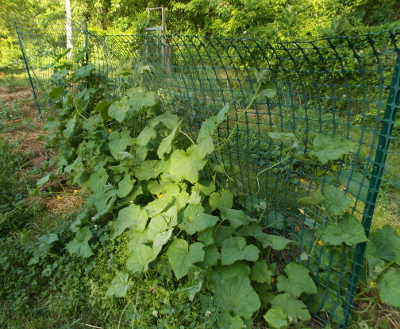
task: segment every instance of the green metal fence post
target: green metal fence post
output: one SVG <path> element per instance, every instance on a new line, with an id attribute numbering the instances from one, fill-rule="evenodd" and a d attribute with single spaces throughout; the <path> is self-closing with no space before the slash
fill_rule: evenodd
<path id="1" fill-rule="evenodd" d="M 41 108 L 38 99 L 33 81 L 31 75 L 30 71 L 27 57 L 24 48 L 18 28 L 16 21 L 14 21 L 13 24 L 17 34 L 19 44 L 23 58 L 24 63 L 27 73 L 29 82 L 32 89 L 32 91 L 35 103 L 39 114 L 41 114 Z"/>
<path id="2" fill-rule="evenodd" d="M 400 49 L 396 49 L 397 53 L 397 59 L 394 68 L 390 91 L 383 119 L 382 120 L 383 124 L 379 136 L 378 146 L 376 152 L 373 169 L 371 176 L 370 184 L 362 222 L 367 236 L 368 236 L 371 227 L 373 215 L 375 210 L 377 197 L 379 193 L 380 184 L 382 180 L 385 163 L 395 122 L 397 111 L 400 101 Z M 349 288 L 346 300 L 345 311 L 346 316 L 345 323 L 345 327 L 349 326 L 350 315 L 360 276 L 360 272 L 362 267 L 367 243 L 360 243 L 356 248 Z"/>

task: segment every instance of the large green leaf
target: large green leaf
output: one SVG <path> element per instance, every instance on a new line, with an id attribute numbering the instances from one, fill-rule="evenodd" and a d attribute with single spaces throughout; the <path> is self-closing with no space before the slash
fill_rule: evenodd
<path id="1" fill-rule="evenodd" d="M 252 268 L 251 267 L 251 272 L 250 279 L 257 282 L 262 283 L 270 283 L 271 279 L 274 274 L 274 273 L 265 261 L 258 261 L 260 262 L 255 262 Z"/>
<path id="2" fill-rule="evenodd" d="M 235 261 L 240 260 L 256 261 L 259 256 L 259 249 L 254 245 L 246 245 L 246 240 L 241 237 L 231 237 L 223 241 L 221 251 L 221 264 L 226 265 L 233 264 Z"/>
<path id="3" fill-rule="evenodd" d="M 66 122 L 66 127 L 64 131 L 63 130 L 63 135 L 65 139 L 69 139 L 73 134 L 75 130 L 76 124 L 78 119 L 78 115 L 76 113 L 73 117 Z"/>
<path id="4" fill-rule="evenodd" d="M 139 111 L 148 109 L 153 107 L 157 104 L 156 95 L 154 92 L 150 91 L 151 92 L 137 92 L 131 95 L 130 99 L 130 103 L 132 106 L 133 110 L 139 112 Z"/>
<path id="5" fill-rule="evenodd" d="M 288 324 L 287 317 L 287 316 L 281 307 L 272 306 L 267 312 L 264 316 L 264 318 L 271 327 L 278 329 L 282 328 L 286 328 Z"/>
<path id="6" fill-rule="evenodd" d="M 141 162 L 140 166 L 139 166 L 132 168 L 132 170 L 137 178 L 140 180 L 148 180 L 152 178 L 156 178 L 160 173 L 160 171 L 158 167 L 159 163 L 159 161 L 155 160 L 146 160 L 142 162 Z"/>
<path id="7" fill-rule="evenodd" d="M 220 254 L 217 247 L 215 245 L 211 245 L 204 248 L 205 255 L 204 258 L 204 261 L 199 265 L 203 268 L 209 268 L 218 264 L 218 260 L 220 259 Z"/>
<path id="8" fill-rule="evenodd" d="M 144 244 L 140 244 L 142 245 L 137 246 L 131 251 L 131 255 L 126 264 L 127 269 L 131 272 L 134 273 L 140 273 L 147 272 L 149 263 L 156 259 L 156 256 L 152 248 Z"/>
<path id="9" fill-rule="evenodd" d="M 272 243 L 272 241 L 268 239 L 268 234 L 264 233 L 262 227 L 257 223 L 251 223 L 250 225 L 242 227 L 239 231 L 236 231 L 236 235 L 241 236 L 251 236 L 261 242 L 262 244 L 267 243 Z"/>
<path id="10" fill-rule="evenodd" d="M 151 202 L 147 204 L 144 208 L 144 210 L 148 213 L 149 217 L 153 217 L 161 213 L 169 207 L 175 204 L 176 198 L 172 196 L 163 196 L 162 198 L 158 198 Z"/>
<path id="11" fill-rule="evenodd" d="M 94 109 L 95 112 L 99 112 L 103 120 L 110 120 L 111 118 L 108 113 L 108 110 L 112 102 L 107 100 L 103 100 L 99 102 Z"/>
<path id="12" fill-rule="evenodd" d="M 277 88 L 275 83 L 270 81 L 266 81 L 264 82 L 260 82 L 260 87 L 259 92 L 257 96 L 257 98 L 274 98 L 277 93 Z"/>
<path id="13" fill-rule="evenodd" d="M 129 275 L 125 273 L 117 272 L 116 276 L 113 279 L 106 293 L 106 295 L 110 296 L 114 295 L 116 297 L 125 297 L 126 295 L 127 290 L 130 288 L 130 284 L 128 283 L 129 279 Z"/>
<path id="14" fill-rule="evenodd" d="M 175 176 L 179 178 L 185 179 L 195 184 L 198 180 L 199 171 L 203 168 L 206 162 L 200 158 L 198 154 L 191 149 L 190 151 L 186 152 L 182 150 L 177 150 L 172 153 L 170 160 L 170 173 Z"/>
<path id="15" fill-rule="evenodd" d="M 345 195 L 344 192 L 337 188 L 331 185 L 330 185 L 326 187 L 325 187 L 322 193 L 325 198 L 323 205 L 325 205 L 326 209 L 326 210 L 329 214 L 336 215 L 342 215 L 352 201 L 352 200 Z"/>
<path id="16" fill-rule="evenodd" d="M 293 243 L 294 242 L 290 240 L 280 236 L 275 235 L 271 235 L 267 234 L 264 241 L 262 241 L 263 246 L 264 248 L 269 247 L 270 247 L 275 250 L 283 250 L 289 243 Z"/>
<path id="17" fill-rule="evenodd" d="M 396 307 L 400 307 L 400 273 L 390 270 L 384 274 L 382 278 L 378 284 L 380 298 L 381 298 L 382 302 L 389 304 Z"/>
<path id="18" fill-rule="evenodd" d="M 114 131 L 108 136 L 109 142 L 109 148 L 110 152 L 116 160 L 121 159 L 121 155 L 118 153 L 125 151 L 128 145 L 129 146 L 130 145 L 133 139 L 130 135 L 130 131 L 127 130 L 120 133 L 118 131 Z"/>
<path id="19" fill-rule="evenodd" d="M 135 180 L 131 180 L 130 175 L 126 174 L 122 180 L 118 183 L 118 189 L 116 193 L 118 194 L 116 194 L 119 198 L 123 198 L 126 196 L 132 191 Z"/>
<path id="20" fill-rule="evenodd" d="M 172 206 L 172 207 L 168 209 L 168 210 L 157 215 L 152 218 L 148 226 L 148 237 L 150 241 L 154 241 L 157 235 L 166 231 L 169 229 L 174 228 L 177 224 L 177 216 L 178 210 L 176 206 Z"/>
<path id="21" fill-rule="evenodd" d="M 205 157 L 206 155 L 211 154 L 214 150 L 214 143 L 212 137 L 218 127 L 227 117 L 230 108 L 228 104 L 222 109 L 220 110 L 217 116 L 213 116 L 204 121 L 202 125 L 198 134 L 197 142 L 199 147 L 199 154 L 201 158 Z"/>
<path id="22" fill-rule="evenodd" d="M 383 259 L 388 262 L 395 260 L 400 266 L 400 238 L 395 230 L 392 226 L 386 225 L 381 228 L 370 234 L 370 240 L 367 251 L 368 257 L 375 257 L 379 259 Z"/>
<path id="23" fill-rule="evenodd" d="M 325 244 L 329 244 L 334 246 L 338 246 L 344 243 L 348 245 L 354 245 L 359 243 L 368 241 L 363 227 L 359 221 L 353 216 L 347 213 L 346 213 L 341 221 L 336 225 L 331 224 L 326 227 L 322 236 L 322 239 Z"/>
<path id="24" fill-rule="evenodd" d="M 111 235 L 111 239 L 114 239 L 122 233 L 128 228 L 139 232 L 143 232 L 146 226 L 148 218 L 146 212 L 139 205 L 132 204 L 126 207 L 119 211 L 117 219 L 114 222 L 113 228 L 114 230 L 113 234 Z"/>
<path id="25" fill-rule="evenodd" d="M 343 155 L 348 154 L 354 146 L 353 142 L 342 137 L 338 135 L 317 134 L 313 141 L 312 149 L 310 153 L 316 155 L 319 161 L 324 164 L 331 160 L 335 160 L 339 159 Z"/>
<path id="26" fill-rule="evenodd" d="M 146 146 L 149 142 L 149 141 L 157 136 L 155 129 L 155 124 L 151 122 L 145 126 L 141 131 L 139 135 L 137 136 L 136 140 L 136 144 L 142 146 Z"/>
<path id="27" fill-rule="evenodd" d="M 224 280 L 238 276 L 245 276 L 249 277 L 251 272 L 249 265 L 243 261 L 238 261 L 233 264 L 229 265 L 220 265 L 216 266 L 213 268 L 215 272 L 214 273 L 212 278 L 215 285 L 222 280 Z"/>
<path id="28" fill-rule="evenodd" d="M 195 263 L 203 261 L 204 257 L 203 244 L 198 242 L 194 243 L 189 246 L 186 240 L 179 239 L 175 239 L 174 241 L 168 249 L 167 254 L 170 264 L 175 275 L 178 280 L 187 274 L 188 274 L 190 267 Z"/>
<path id="29" fill-rule="evenodd" d="M 227 115 L 230 109 L 230 105 L 226 105 L 218 112 L 217 116 L 213 116 L 209 118 L 203 122 L 199 131 L 197 140 L 198 144 L 200 144 L 202 140 L 212 136 L 215 132 L 218 127 L 227 117 Z"/>
<path id="30" fill-rule="evenodd" d="M 239 329 L 246 328 L 245 324 L 241 317 L 239 315 L 233 316 L 231 316 L 228 312 L 224 312 L 219 315 L 217 323 L 219 329 Z"/>
<path id="31" fill-rule="evenodd" d="M 74 74 L 74 78 L 73 81 L 76 82 L 87 77 L 91 74 L 91 72 L 95 70 L 94 64 L 90 63 L 80 67 Z"/>
<path id="32" fill-rule="evenodd" d="M 181 124 L 182 121 L 180 121 L 178 125 L 174 128 L 170 134 L 162 140 L 158 148 L 157 153 L 158 157 L 163 160 L 165 153 L 168 154 L 171 152 L 172 147 L 172 143 L 175 138 L 176 134 L 179 133 Z"/>
<path id="33" fill-rule="evenodd" d="M 192 235 L 196 233 L 204 230 L 209 227 L 211 227 L 215 225 L 219 219 L 217 216 L 213 216 L 205 213 L 204 210 L 205 210 L 201 205 L 197 204 L 189 204 L 185 210 L 184 213 L 183 219 L 179 226 L 181 229 L 185 230 L 188 234 Z"/>
<path id="34" fill-rule="evenodd" d="M 173 230 L 172 229 L 168 229 L 170 230 L 164 231 L 159 233 L 155 236 L 152 248 L 153 248 L 154 255 L 157 256 L 161 251 L 163 246 L 168 243 L 172 235 Z"/>
<path id="35" fill-rule="evenodd" d="M 213 210 L 217 209 L 222 210 L 225 208 L 232 208 L 233 204 L 233 193 L 228 190 L 222 190 L 224 191 L 211 193 L 209 198 L 209 202 L 212 209 Z"/>
<path id="36" fill-rule="evenodd" d="M 93 254 L 92 250 L 89 245 L 88 242 L 92 236 L 92 233 L 88 225 L 80 229 L 76 234 L 75 238 L 67 244 L 66 248 L 71 254 L 75 254 L 78 256 L 85 258 L 89 257 Z"/>
<path id="37" fill-rule="evenodd" d="M 229 312 L 233 315 L 238 315 L 245 319 L 251 318 L 254 312 L 258 310 L 260 306 L 260 301 L 258 296 L 252 287 L 248 276 L 237 276 L 214 283 L 214 288 L 215 304 L 219 306 L 219 312 Z"/>
<path id="38" fill-rule="evenodd" d="M 91 174 L 89 179 L 88 180 L 85 184 L 87 186 L 91 188 L 93 192 L 97 193 L 101 193 L 103 191 L 103 187 L 107 184 L 107 181 L 109 176 L 106 169 L 102 168 L 98 170 L 98 171 Z"/>
<path id="39" fill-rule="evenodd" d="M 317 289 L 314 282 L 309 274 L 309 270 L 303 266 L 295 263 L 291 263 L 285 266 L 285 270 L 287 277 L 282 275 L 278 276 L 277 281 L 277 286 L 278 290 L 291 294 L 294 298 L 298 298 L 302 293 L 313 294 L 317 293 Z"/>
<path id="40" fill-rule="evenodd" d="M 281 294 L 276 296 L 272 301 L 272 305 L 276 307 L 280 307 L 287 316 L 290 321 L 293 322 L 297 319 L 299 320 L 303 320 L 307 321 L 311 319 L 310 314 L 306 306 L 302 301 L 298 300 L 291 295 L 287 293 Z"/>
<path id="41" fill-rule="evenodd" d="M 113 118 L 120 122 L 120 123 L 124 121 L 128 112 L 129 112 L 131 107 L 130 106 L 129 101 L 127 96 L 124 96 L 118 101 L 113 102 L 108 109 L 108 115 Z"/>

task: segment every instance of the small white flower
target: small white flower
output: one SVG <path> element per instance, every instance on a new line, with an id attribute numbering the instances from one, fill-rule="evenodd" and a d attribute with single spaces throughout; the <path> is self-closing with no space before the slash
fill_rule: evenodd
<path id="1" fill-rule="evenodd" d="M 152 313 L 153 316 L 157 318 L 158 316 L 158 311 L 156 310 L 155 309 Z"/>
<path id="2" fill-rule="evenodd" d="M 133 203 L 135 201 L 131 200 L 130 199 L 130 203 Z"/>
<path id="3" fill-rule="evenodd" d="M 95 221 L 96 219 L 96 217 L 92 217 L 92 221 Z"/>
<path id="4" fill-rule="evenodd" d="M 211 313 L 208 309 L 205 314 L 206 317 L 210 317 L 211 315 Z"/>

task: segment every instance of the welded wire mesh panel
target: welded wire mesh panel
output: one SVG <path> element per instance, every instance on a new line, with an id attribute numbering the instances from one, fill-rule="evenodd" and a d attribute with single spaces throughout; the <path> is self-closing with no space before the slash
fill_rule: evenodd
<path id="1" fill-rule="evenodd" d="M 16 22 L 15 25 L 18 35 L 25 63 L 28 69 L 29 78 L 34 88 L 35 98 L 39 112 L 48 105 L 48 93 L 55 87 L 51 76 L 55 71 L 59 71 L 62 64 L 72 67 L 77 67 L 76 58 L 85 46 L 85 42 L 86 36 L 81 32 L 85 29 L 85 25 L 71 21 L 68 28 L 66 19 L 56 18 L 53 17 L 46 20 L 37 20 L 33 19 L 29 22 Z M 60 56 L 67 51 L 71 49 L 68 55 L 64 56 Z M 71 45 L 68 42 L 67 35 L 70 35 Z M 70 28 L 70 34 L 66 33 Z"/>
<path id="2" fill-rule="evenodd" d="M 399 99 L 399 30 L 356 37 L 329 38 L 313 42 L 271 43 L 259 40 L 234 40 L 202 37 L 168 36 L 166 43 L 171 50 L 163 59 L 157 58 L 154 63 L 154 76 L 149 82 L 152 88 L 157 88 L 166 108 L 173 108 L 186 117 L 187 131 L 195 131 L 202 121 L 228 102 L 233 111 L 219 135 L 226 138 L 234 128 L 234 137 L 222 151 L 217 160 L 224 165 L 226 172 L 221 184 L 235 192 L 238 205 L 254 213 L 262 211 L 266 216 L 266 225 L 278 234 L 295 239 L 300 245 L 291 254 L 279 254 L 279 261 L 287 261 L 313 254 L 306 261 L 317 277 L 321 298 L 320 302 L 311 301 L 310 308 L 320 318 L 331 317 L 336 323 L 343 324 L 349 313 L 362 260 L 363 246 L 355 247 L 344 246 L 330 249 L 318 245 L 320 238 L 313 230 L 326 216 L 319 206 L 304 205 L 301 201 L 305 197 L 317 194 L 327 186 L 338 186 L 352 200 L 349 212 L 364 224 L 365 230 L 369 231 L 391 129 Z M 335 141 L 337 135 L 353 144 L 350 155 L 341 157 L 336 161 L 329 161 L 318 168 L 303 159 L 316 142 L 318 136 L 333 136 L 325 140 Z M 258 99 L 242 117 L 241 114 L 254 96 L 256 80 L 254 70 L 265 70 L 269 80 L 275 83 L 278 95 L 271 99 Z M 289 155 L 290 144 L 298 142 L 296 154 Z M 273 133 L 278 133 L 279 138 L 272 138 Z M 328 309 L 331 315 L 323 314 Z M 281 221 L 277 226 L 273 221 Z"/>
<path id="3" fill-rule="evenodd" d="M 334 249 L 323 245 L 318 229 L 337 219 L 326 215 L 326 207 L 342 207 L 337 200 L 331 205 L 317 203 L 318 195 L 329 200 L 328 192 L 332 186 L 339 189 L 350 206 L 346 211 L 363 224 L 367 233 L 370 229 L 372 217 L 400 97 L 400 29 L 381 33 L 352 37 L 328 38 L 312 42 L 271 43 L 263 40 L 230 39 L 190 36 L 96 36 L 76 25 L 73 39 L 74 47 L 80 45 L 90 50 L 87 60 L 109 79 L 109 88 L 117 90 L 121 83 L 137 84 L 136 76 L 120 78 L 117 71 L 126 64 L 145 63 L 151 70 L 145 73 L 144 83 L 148 89 L 156 91 L 163 107 L 173 111 L 185 118 L 184 128 L 188 134 L 195 135 L 202 122 L 227 104 L 232 108 L 229 117 L 219 131 L 220 141 L 231 134 L 230 142 L 212 159 L 222 167 L 219 183 L 222 188 L 228 188 L 235 194 L 236 206 L 256 215 L 263 221 L 267 230 L 295 241 L 293 248 L 274 254 L 272 259 L 279 264 L 300 260 L 306 264 L 316 279 L 319 298 L 304 299 L 318 323 L 345 324 L 349 316 L 362 263 L 365 244 L 337 244 Z M 62 20 L 53 25 L 17 27 L 35 90 L 43 101 L 50 87 L 50 71 L 40 69 L 55 60 L 53 56 L 65 50 L 65 27 Z M 277 92 L 273 98 L 261 97 L 253 99 L 258 85 L 256 72 L 262 72 L 265 79 L 272 82 Z M 323 149 L 325 158 L 319 153 Z"/>

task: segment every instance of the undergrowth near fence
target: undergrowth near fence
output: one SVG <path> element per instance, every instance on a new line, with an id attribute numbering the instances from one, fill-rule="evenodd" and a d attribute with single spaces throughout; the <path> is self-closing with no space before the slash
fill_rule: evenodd
<path id="1" fill-rule="evenodd" d="M 282 142 L 283 161 L 294 158 L 306 164 L 317 173 L 309 183 L 316 187 L 314 194 L 298 200 L 308 217 L 307 225 L 292 235 L 281 236 L 274 234 L 293 224 L 292 220 L 264 207 L 253 213 L 241 209 L 232 192 L 220 183 L 227 174 L 221 164 L 214 161 L 233 136 L 235 129 L 226 137 L 218 137 L 218 128 L 227 118 L 230 108 L 227 104 L 217 114 L 205 120 L 198 131 L 187 132 L 182 129 L 183 118 L 174 114 L 174 109 L 162 113 L 154 92 L 145 90 L 141 84 L 141 73 L 152 69 L 144 63 L 119 73 L 134 76 L 138 84 L 132 87 L 122 83 L 117 92 L 111 93 L 107 87 L 108 79 L 91 65 L 84 63 L 76 72 L 56 63 L 53 76 L 57 86 L 50 94 L 55 107 L 47 119 L 46 128 L 51 131 L 49 142 L 59 147 L 57 171 L 40 179 L 35 194 L 43 193 L 43 187 L 59 175 L 71 175 L 74 184 L 90 194 L 85 205 L 68 225 L 64 224 L 35 241 L 29 233 L 21 232 L 13 248 L 26 258 L 2 255 L 2 268 L 14 275 L 25 271 L 22 266 L 28 264 L 31 273 L 15 284 L 27 290 L 12 302 L 16 311 L 30 292 L 28 286 L 48 283 L 54 300 L 74 290 L 69 304 L 56 306 L 70 312 L 75 306 L 75 311 L 84 312 L 85 308 L 96 307 L 100 321 L 106 322 L 109 315 L 120 316 L 120 324 L 136 327 L 235 328 L 252 327 L 254 320 L 264 319 L 270 327 L 279 328 L 314 326 L 312 316 L 327 320 L 326 327 L 344 322 L 344 312 L 341 306 L 346 295 L 346 283 L 339 292 L 336 282 L 344 268 L 334 268 L 330 259 L 320 260 L 324 253 L 335 259 L 353 251 L 348 247 L 367 241 L 362 224 L 348 212 L 353 202 L 336 184 L 335 164 L 343 157 L 349 156 L 354 143 L 337 135 L 315 134 L 304 152 L 304 146 L 292 133 L 270 132 L 267 137 Z M 382 301 L 400 307 L 397 289 L 400 276 L 393 268 L 399 261 L 400 240 L 395 231 L 385 228 L 371 237 L 368 252 L 368 264 L 362 279 L 363 287 L 356 298 L 374 301 L 370 296 L 378 292 Z M 257 75 L 257 91 L 242 115 L 251 108 L 252 102 L 259 97 L 275 97 L 275 87 L 260 71 Z M 366 192 L 350 185 L 348 192 L 358 197 Z M 10 287 L 3 293 L 9 301 L 14 288 Z M 52 312 L 49 304 L 43 306 L 43 312 Z M 391 242 L 382 247 L 384 235 Z M 78 93 L 70 91 L 71 87 L 78 88 Z M 333 183 L 323 185 L 321 181 Z"/>

